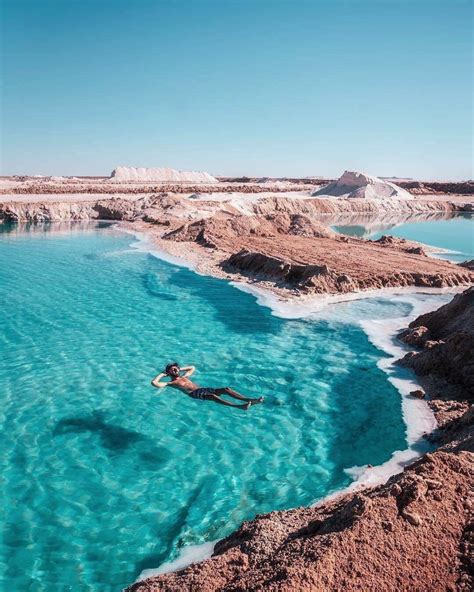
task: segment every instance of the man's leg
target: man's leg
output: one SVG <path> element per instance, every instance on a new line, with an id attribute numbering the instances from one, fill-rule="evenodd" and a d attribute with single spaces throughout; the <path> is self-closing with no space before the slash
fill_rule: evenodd
<path id="1" fill-rule="evenodd" d="M 248 401 L 242 405 L 236 404 L 231 403 L 222 399 L 216 394 L 214 395 L 209 395 L 206 399 L 206 400 L 213 401 L 222 405 L 228 406 L 236 408 L 239 408 L 247 410 L 250 406 L 252 402 Z M 217 394 L 217 389 L 216 392 Z"/>
<path id="2" fill-rule="evenodd" d="M 225 388 L 221 388 L 215 389 L 216 394 L 219 395 L 226 394 L 238 400 L 240 400 L 248 402 L 252 402 L 254 403 L 263 401 L 263 397 L 257 398 L 249 398 L 242 395 L 236 391 L 228 387 L 223 387 Z"/>

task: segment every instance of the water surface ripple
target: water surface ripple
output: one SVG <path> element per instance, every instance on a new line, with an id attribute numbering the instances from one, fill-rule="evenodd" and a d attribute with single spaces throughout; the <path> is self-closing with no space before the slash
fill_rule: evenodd
<path id="1" fill-rule="evenodd" d="M 78 232 L 56 232 L 54 226 L 9 232 L 6 226 L 0 236 L 1 359 L 0 363 L 3 491 L 2 586 L 7 590 L 117 590 L 134 580 L 140 571 L 174 558 L 183 546 L 220 538 L 255 514 L 309 503 L 351 482 L 344 470 L 354 465 L 379 464 L 407 445 L 399 394 L 376 364 L 384 354 L 373 346 L 358 324 L 332 317 L 325 320 L 282 320 L 256 304 L 255 299 L 219 280 L 200 276 L 130 248 L 131 237 L 110 228 L 82 225 Z M 149 381 L 167 360 L 197 365 L 196 381 L 206 386 L 233 386 L 250 395 L 266 395 L 266 403 L 245 413 L 164 391 L 160 396 Z M 376 299 L 358 309 L 358 317 L 397 317 L 409 313 L 406 303 Z"/>

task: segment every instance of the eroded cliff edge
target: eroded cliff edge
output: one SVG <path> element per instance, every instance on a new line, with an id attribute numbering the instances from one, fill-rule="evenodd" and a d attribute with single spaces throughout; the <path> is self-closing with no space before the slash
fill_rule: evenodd
<path id="1" fill-rule="evenodd" d="M 402 200 L 296 198 L 285 196 L 232 196 L 222 201 L 163 193 L 134 199 L 117 198 L 103 199 L 84 198 L 80 201 L 20 201 L 0 203 L 0 220 L 19 222 L 33 222 L 95 219 L 124 221 L 132 230 L 148 233 L 160 249 L 196 266 L 202 273 L 253 284 L 287 298 L 325 294 L 337 295 L 386 288 L 420 287 L 425 288 L 452 287 L 474 283 L 474 272 L 469 268 L 427 256 L 423 246 L 389 236 L 376 241 L 341 236 L 330 230 L 327 216 L 359 213 L 363 215 L 380 214 L 391 216 L 429 214 L 450 217 L 461 206 L 466 212 L 473 204 L 469 202 Z"/>
<path id="2" fill-rule="evenodd" d="M 440 426 L 435 436 L 438 448 L 420 459 L 381 486 L 350 493 L 312 508 L 301 508 L 258 516 L 218 543 L 212 558 L 177 572 L 154 577 L 128 587 L 129 592 L 187 591 L 201 592 L 345 590 L 392 591 L 467 591 L 473 589 L 473 556 L 474 530 L 472 502 L 469 498 L 473 483 L 474 436 L 472 403 L 474 390 L 473 358 L 474 320 L 474 288 L 469 288 L 447 305 L 414 321 L 403 338 L 422 347 L 402 361 L 421 375 L 430 404 L 436 415 Z M 416 341 L 420 333 L 427 338 Z"/>

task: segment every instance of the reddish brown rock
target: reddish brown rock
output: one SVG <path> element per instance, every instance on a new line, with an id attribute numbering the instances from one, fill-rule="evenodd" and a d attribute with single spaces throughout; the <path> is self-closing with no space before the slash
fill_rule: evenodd
<path id="1" fill-rule="evenodd" d="M 413 331 L 422 328 L 427 330 L 434 340 L 426 341 L 424 349 L 416 354 L 412 352 L 403 358 L 401 364 L 411 368 L 421 377 L 430 377 L 431 382 L 436 379 L 438 384 L 438 389 L 453 387 L 459 388 L 459 396 L 470 401 L 474 398 L 474 286 L 460 294 L 456 295 L 450 303 L 433 312 L 420 316 L 409 325 Z"/>
<path id="2" fill-rule="evenodd" d="M 474 276 L 468 271 L 464 274 L 458 272 L 459 267 L 453 264 L 376 246 L 368 241 L 354 240 L 348 245 L 336 239 L 326 238 L 293 237 L 291 241 L 272 238 L 242 236 L 233 238 L 232 243 L 224 246 L 219 238 L 212 243 L 217 248 L 230 250 L 240 244 L 242 248 L 225 259 L 221 265 L 225 271 L 251 277 L 257 280 L 271 281 L 282 287 L 299 288 L 312 293 L 346 293 L 363 290 L 410 286 L 427 287 L 443 287 L 467 284 L 474 281 Z"/>
<path id="3" fill-rule="evenodd" d="M 474 302 L 474 286 L 457 295 L 447 304 L 434 311 L 420 316 L 410 323 L 409 327 L 412 328 L 423 326 L 428 328 L 433 339 L 443 339 L 451 335 L 455 332 L 463 331 L 470 334 L 474 333 L 474 316 L 473 312 Z"/>
<path id="4" fill-rule="evenodd" d="M 435 452 L 427 454 L 382 486 L 345 495 L 312 508 L 304 508 L 258 516 L 218 543 L 212 558 L 179 571 L 151 578 L 131 586 L 129 592 L 252 592 L 257 590 L 274 592 L 299 591 L 391 592 L 395 590 L 419 592 L 469 591 L 473 589 L 473 537 L 472 504 L 469 497 L 474 481 L 474 413 L 471 406 L 466 405 L 464 392 L 457 382 L 449 383 L 453 375 L 449 374 L 441 393 L 430 392 L 433 407 L 442 424 L 438 438 L 440 446 Z M 458 315 L 473 314 L 469 289 L 464 294 L 454 299 L 453 303 L 423 319 L 436 335 L 442 335 L 446 344 L 457 334 L 449 332 L 449 327 L 458 327 Z M 465 360 L 454 355 L 449 361 L 452 369 L 460 371 Z"/>
<path id="5" fill-rule="evenodd" d="M 459 265 L 472 271 L 474 271 L 474 259 L 472 260 L 468 260 L 461 263 L 459 263 Z"/>
<path id="6" fill-rule="evenodd" d="M 426 252 L 422 245 L 416 242 L 401 238 L 396 237 L 389 235 L 383 235 L 378 239 L 372 242 L 376 243 L 382 246 L 388 246 L 395 249 L 408 253 L 421 255 L 423 256 L 427 256 Z"/>
<path id="7" fill-rule="evenodd" d="M 456 455 L 440 451 L 421 459 L 402 474 L 393 478 L 385 485 L 362 493 L 347 495 L 335 501 L 315 507 L 267 514 L 245 523 L 234 533 L 219 543 L 212 558 L 175 573 L 162 575 L 131 586 L 128 592 L 185 592 L 290 591 L 341 590 L 352 592 L 361 590 L 374 591 L 408 590 L 419 591 L 444 591 L 451 585 L 454 590 L 460 578 L 464 576 L 463 561 L 466 556 L 458 554 L 466 522 L 463 509 L 468 489 L 467 480 L 472 469 L 469 453 L 462 451 Z M 442 496 L 439 501 L 430 491 L 426 479 L 442 482 Z"/>
<path id="8" fill-rule="evenodd" d="M 190 241 L 207 246 L 208 244 L 219 245 L 224 248 L 232 241 L 241 237 L 274 237 L 280 235 L 289 235 L 313 237 L 327 237 L 336 238 L 336 234 L 322 224 L 303 215 L 282 213 L 265 216 L 246 216 L 240 215 L 234 216 L 218 215 L 182 225 L 175 230 L 164 235 L 164 239 L 182 242 Z"/>
<path id="9" fill-rule="evenodd" d="M 290 289 L 319 294 L 333 294 L 384 288 L 396 288 L 409 286 L 430 287 L 442 287 L 464 285 L 474 281 L 474 273 L 449 262 L 409 252 L 391 237 L 383 244 L 361 239 L 343 238 L 305 214 L 292 212 L 291 208 L 308 208 L 308 199 L 289 206 L 289 200 L 279 203 L 276 198 L 269 204 L 271 213 L 266 213 L 261 203 L 259 215 L 233 215 L 228 212 L 221 212 L 196 220 L 192 220 L 174 227 L 162 237 L 168 241 L 192 243 L 213 250 L 212 264 L 218 266 L 219 270 L 249 278 L 253 281 L 269 282 L 279 289 Z M 209 257 L 209 253 L 203 250 L 202 257 Z"/>
<path id="10" fill-rule="evenodd" d="M 418 326 L 420 327 L 408 328 L 401 332 L 398 336 L 399 339 L 405 343 L 414 347 L 422 347 L 425 345 L 426 341 L 430 339 L 430 333 L 428 329 L 423 326 Z"/>

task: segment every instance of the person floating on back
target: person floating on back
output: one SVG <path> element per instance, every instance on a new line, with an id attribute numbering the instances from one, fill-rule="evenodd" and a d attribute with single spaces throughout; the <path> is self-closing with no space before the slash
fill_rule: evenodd
<path id="1" fill-rule="evenodd" d="M 252 405 L 262 403 L 264 399 L 263 397 L 255 398 L 249 398 L 242 395 L 229 387 L 215 388 L 203 388 L 188 379 L 196 371 L 194 366 L 181 367 L 176 363 L 171 363 L 166 366 L 165 370 L 154 378 L 151 383 L 155 388 L 163 388 L 168 386 L 176 389 L 195 399 L 212 401 L 219 404 L 246 410 Z M 245 402 L 242 404 L 235 404 L 221 398 L 222 395 L 227 395 L 233 398 Z M 172 380 L 165 382 L 161 380 L 167 376 Z"/>

